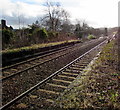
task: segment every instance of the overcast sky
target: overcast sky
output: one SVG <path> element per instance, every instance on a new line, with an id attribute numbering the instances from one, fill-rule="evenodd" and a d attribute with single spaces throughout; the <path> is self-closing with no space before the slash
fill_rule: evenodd
<path id="1" fill-rule="evenodd" d="M 118 4 L 119 0 L 48 0 L 53 2 L 55 2 L 53 1 L 60 2 L 61 6 L 70 13 L 71 17 L 70 18 L 73 23 L 74 23 L 76 19 L 78 19 L 82 21 L 85 20 L 90 26 L 95 27 L 114 27 L 118 26 Z M 39 17 L 39 16 L 43 16 L 45 12 L 44 10 L 45 8 L 44 4 L 46 0 L 3 0 L 1 4 L 0 2 L 0 8 L 1 12 L 0 15 L 1 19 L 6 19 L 7 21 L 7 25 L 11 25 L 15 28 L 18 28 L 18 24 L 19 24 L 18 20 L 18 16 L 21 16 L 21 22 L 25 22 L 20 24 L 24 25 L 22 24 L 26 25 L 31 24 L 36 21 Z"/>

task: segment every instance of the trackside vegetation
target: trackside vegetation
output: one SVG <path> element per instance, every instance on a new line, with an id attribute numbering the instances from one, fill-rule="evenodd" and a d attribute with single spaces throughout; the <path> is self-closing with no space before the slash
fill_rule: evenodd
<path id="1" fill-rule="evenodd" d="M 90 34 L 89 36 L 88 34 L 88 39 L 95 39 L 96 37 L 95 36 Z"/>
<path id="2" fill-rule="evenodd" d="M 118 74 L 117 64 L 118 60 L 118 56 L 117 51 L 118 53 L 117 43 L 114 41 L 112 41 L 106 45 L 98 57 L 94 62 L 92 65 L 91 64 L 87 70 L 87 68 L 83 71 L 83 75 L 82 76 L 80 75 L 69 87 L 69 89 L 66 89 L 62 95 L 57 100 L 56 105 L 60 107 L 61 109 L 65 109 L 86 110 L 119 110 L 120 108 L 120 103 L 119 96 L 120 98 L 119 89 L 119 84 L 118 82 L 120 78 Z"/>
<path id="3" fill-rule="evenodd" d="M 2 31 L 2 50 L 5 50 L 19 48 L 29 46 L 36 44 L 38 44 L 54 42 L 62 41 L 80 39 L 84 40 L 88 39 L 85 37 L 89 35 L 89 34 L 94 35 L 89 37 L 91 39 L 95 38 L 93 36 L 99 37 L 99 36 L 103 35 L 107 35 L 108 31 L 107 28 L 101 29 L 103 28 L 96 28 L 98 29 L 89 26 L 84 20 L 82 21 L 78 19 L 77 18 L 74 25 L 70 19 L 70 13 L 65 10 L 61 5 L 61 3 L 57 2 L 46 1 L 45 3 L 44 1 L 44 7 L 46 11 L 44 11 L 44 15 L 41 15 L 40 18 L 36 18 L 36 20 L 30 24 L 24 25 L 26 24 L 23 18 L 19 14 L 18 19 L 19 24 L 16 24 L 18 29 L 15 29 L 11 26 L 7 26 L 7 22 L 5 19 L 1 19 L 0 31 Z M 22 21 L 22 22 L 19 21 L 23 20 Z"/>
<path id="4" fill-rule="evenodd" d="M 24 52 L 22 51 L 26 52 L 25 51 L 35 50 L 41 48 L 49 47 L 53 46 L 57 46 L 58 44 L 58 46 L 63 44 L 76 43 L 81 41 L 79 40 L 67 40 L 69 41 L 64 41 L 58 42 L 48 43 L 36 44 L 29 46 L 18 48 L 13 49 L 3 50 L 2 52 L 3 56 L 5 54 L 15 53 L 20 52 Z"/>

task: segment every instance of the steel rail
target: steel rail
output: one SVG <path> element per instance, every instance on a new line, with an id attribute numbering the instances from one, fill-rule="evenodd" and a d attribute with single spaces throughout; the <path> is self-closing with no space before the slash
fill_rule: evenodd
<path id="1" fill-rule="evenodd" d="M 18 96 L 6 104 L 1 107 L 0 109 L 3 110 L 4 110 L 9 107 L 13 105 L 14 103 L 22 98 L 28 94 L 32 91 L 34 90 L 39 86 L 40 86 L 45 83 L 56 75 L 57 75 L 65 69 L 76 62 L 77 61 L 78 61 L 83 57 L 89 53 L 93 50 L 105 43 L 107 40 L 105 40 L 99 44 L 85 53 L 71 62 L 65 66 L 54 73 L 50 75 L 50 76 L 45 79 L 41 81 L 37 84 L 29 89 Z"/>

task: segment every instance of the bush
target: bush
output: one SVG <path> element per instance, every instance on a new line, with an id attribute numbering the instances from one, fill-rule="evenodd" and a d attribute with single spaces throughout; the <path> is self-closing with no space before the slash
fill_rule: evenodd
<path id="1" fill-rule="evenodd" d="M 48 36 L 48 34 L 46 30 L 44 29 L 36 28 L 33 32 L 33 36 L 35 36 L 37 38 L 46 39 Z"/>
<path id="2" fill-rule="evenodd" d="M 80 38 L 80 40 L 83 36 L 83 33 L 81 32 L 75 32 L 76 37 Z"/>
<path id="3" fill-rule="evenodd" d="M 54 32 L 50 31 L 49 33 L 48 31 L 48 35 L 50 38 L 54 38 L 56 36 Z"/>
<path id="4" fill-rule="evenodd" d="M 88 39 L 94 39 L 97 38 L 93 35 L 88 35 Z"/>
<path id="5" fill-rule="evenodd" d="M 72 33 L 67 33 L 68 38 L 71 34 Z"/>
<path id="6" fill-rule="evenodd" d="M 31 41 L 33 36 L 31 35 L 33 34 L 27 34 L 27 38 L 30 42 Z"/>
<path id="7" fill-rule="evenodd" d="M 57 31 L 55 34 L 57 38 L 59 34 L 59 33 Z"/>
<path id="8" fill-rule="evenodd" d="M 53 39 L 58 37 L 59 36 L 59 32 L 57 32 L 49 31 L 48 34 L 49 39 Z"/>
<path id="9" fill-rule="evenodd" d="M 12 31 L 7 29 L 3 29 L 2 32 L 2 43 L 5 44 L 3 43 L 8 44 L 9 44 L 12 39 L 14 35 Z"/>
<path id="10" fill-rule="evenodd" d="M 41 29 L 39 30 L 40 38 L 45 39 L 48 37 L 48 34 L 46 30 L 45 29 Z"/>
<path id="11" fill-rule="evenodd" d="M 39 34 L 40 28 L 37 28 L 32 32 L 33 36 L 41 37 L 40 36 Z"/>

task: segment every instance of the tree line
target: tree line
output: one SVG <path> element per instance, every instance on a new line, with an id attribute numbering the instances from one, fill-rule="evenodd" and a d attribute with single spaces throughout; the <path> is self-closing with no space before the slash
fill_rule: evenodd
<path id="1" fill-rule="evenodd" d="M 67 35 L 67 37 L 71 36 L 71 35 L 76 37 L 77 38 L 84 38 L 90 34 L 92 34 L 96 36 L 100 36 L 102 34 L 107 34 L 107 28 L 103 30 L 98 29 L 94 29 L 94 28 L 88 26 L 88 24 L 84 21 L 82 22 L 78 20 L 77 19 L 75 24 L 72 24 L 69 18 L 70 18 L 70 14 L 65 10 L 62 8 L 59 2 L 49 2 L 47 1 L 44 5 L 46 6 L 45 15 L 37 20 L 32 25 L 28 25 L 28 27 L 26 28 L 24 27 L 20 29 L 15 30 L 11 29 L 5 29 L 7 28 L 2 29 L 2 41 L 3 49 L 10 48 L 14 48 L 23 46 L 27 46 L 33 44 L 41 43 L 46 42 L 53 41 L 59 38 L 62 33 Z"/>

